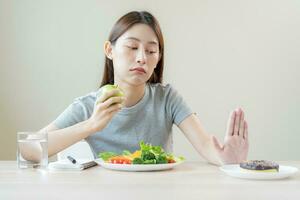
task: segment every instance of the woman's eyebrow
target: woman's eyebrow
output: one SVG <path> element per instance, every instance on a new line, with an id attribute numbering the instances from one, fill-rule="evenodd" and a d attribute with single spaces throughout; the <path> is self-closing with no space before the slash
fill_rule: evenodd
<path id="1" fill-rule="evenodd" d="M 124 39 L 127 40 L 134 40 L 140 42 L 141 40 L 137 38 L 133 37 L 128 37 Z M 155 41 L 149 41 L 146 43 L 151 44 L 157 45 L 159 44 Z"/>

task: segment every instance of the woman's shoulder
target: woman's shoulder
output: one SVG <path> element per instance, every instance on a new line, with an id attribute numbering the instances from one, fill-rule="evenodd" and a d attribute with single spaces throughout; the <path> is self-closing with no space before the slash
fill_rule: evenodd
<path id="1" fill-rule="evenodd" d="M 96 97 L 97 91 L 93 91 L 91 92 L 90 92 L 84 95 L 76 97 L 73 102 L 73 103 L 77 104 L 80 103 L 78 104 L 90 105 L 94 105 L 95 101 L 96 101 Z"/>
<path id="2" fill-rule="evenodd" d="M 148 84 L 151 89 L 153 90 L 164 91 L 164 92 L 174 89 L 172 85 L 168 83 L 167 84 L 159 83 L 150 83 Z"/>

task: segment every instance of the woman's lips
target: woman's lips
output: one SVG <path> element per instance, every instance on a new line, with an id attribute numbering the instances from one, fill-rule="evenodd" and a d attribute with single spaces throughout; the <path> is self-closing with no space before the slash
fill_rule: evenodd
<path id="1" fill-rule="evenodd" d="M 142 73 L 146 73 L 145 69 L 141 67 L 138 67 L 130 69 L 130 71 L 136 71 Z"/>

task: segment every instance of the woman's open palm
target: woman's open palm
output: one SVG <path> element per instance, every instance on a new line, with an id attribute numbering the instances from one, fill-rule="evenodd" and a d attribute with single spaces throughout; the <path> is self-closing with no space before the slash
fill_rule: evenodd
<path id="1" fill-rule="evenodd" d="M 248 152 L 249 148 L 248 131 L 248 125 L 245 119 L 244 111 L 240 108 L 236 109 L 238 110 L 233 111 L 230 115 L 228 122 L 227 129 L 224 141 L 224 144 L 221 144 L 216 137 L 213 136 L 213 142 L 219 156 L 219 157 L 223 163 L 224 164 L 228 164 L 239 163 L 247 159 Z"/>

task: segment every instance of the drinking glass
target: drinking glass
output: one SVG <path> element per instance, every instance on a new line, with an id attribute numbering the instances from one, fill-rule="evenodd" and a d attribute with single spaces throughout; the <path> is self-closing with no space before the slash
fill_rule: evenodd
<path id="1" fill-rule="evenodd" d="M 17 135 L 17 159 L 18 167 L 21 169 L 34 168 L 38 168 L 43 169 L 47 168 L 48 162 L 48 136 L 47 132 L 18 132 Z"/>

